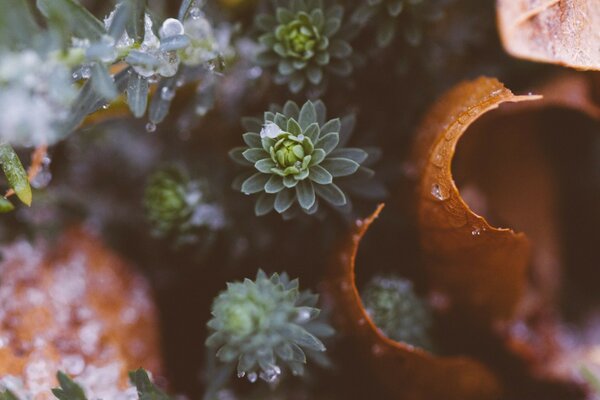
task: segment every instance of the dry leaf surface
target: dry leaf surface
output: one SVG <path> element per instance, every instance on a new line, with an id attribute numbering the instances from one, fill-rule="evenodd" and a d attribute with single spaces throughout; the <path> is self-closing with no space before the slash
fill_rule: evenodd
<path id="1" fill-rule="evenodd" d="M 553 63 L 584 70 L 600 70 L 600 3 L 596 0 L 497 0 L 497 15 L 499 32 L 505 49 L 514 56 L 530 60 Z"/>

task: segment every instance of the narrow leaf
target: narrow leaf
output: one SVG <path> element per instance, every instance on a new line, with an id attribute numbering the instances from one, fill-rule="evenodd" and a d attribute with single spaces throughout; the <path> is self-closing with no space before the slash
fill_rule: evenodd
<path id="1" fill-rule="evenodd" d="M 25 204 L 31 206 L 32 194 L 27 174 L 18 156 L 10 145 L 6 144 L 2 144 L 0 147 L 0 163 L 9 185 L 15 192 L 18 198 Z"/>

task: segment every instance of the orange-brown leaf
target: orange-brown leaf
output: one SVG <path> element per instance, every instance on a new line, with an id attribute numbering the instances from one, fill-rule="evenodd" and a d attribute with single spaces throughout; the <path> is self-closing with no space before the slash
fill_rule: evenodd
<path id="1" fill-rule="evenodd" d="M 482 115 L 506 102 L 517 102 L 540 98 L 536 96 L 515 96 L 498 81 L 490 78 L 480 78 L 474 81 L 461 83 L 442 97 L 430 112 L 418 131 L 414 157 L 418 173 L 417 213 L 421 240 L 430 287 L 447 297 L 453 307 L 482 323 L 498 320 L 508 319 L 512 316 L 525 288 L 525 271 L 530 252 L 528 240 L 524 234 L 493 227 L 482 217 L 473 212 L 461 197 L 452 176 L 451 165 L 457 143 L 468 127 Z"/>
<path id="2" fill-rule="evenodd" d="M 367 354 L 378 377 L 393 397 L 411 400 L 421 399 L 474 400 L 496 399 L 500 392 L 499 385 L 492 373 L 480 363 L 465 357 L 437 357 L 423 350 L 389 339 L 375 326 L 364 308 L 355 283 L 355 261 L 360 241 L 367 231 L 369 226 L 379 214 L 383 206 L 379 206 L 372 216 L 364 220 L 359 220 L 333 261 L 330 271 L 330 278 L 328 282 L 328 291 L 334 299 L 337 314 L 341 318 L 343 326 L 356 340 L 358 350 Z"/>
<path id="3" fill-rule="evenodd" d="M 586 70 L 600 70 L 600 7 L 597 0 L 497 0 L 498 27 L 505 49 L 514 56 L 531 60 L 559 64 L 574 68 Z"/>

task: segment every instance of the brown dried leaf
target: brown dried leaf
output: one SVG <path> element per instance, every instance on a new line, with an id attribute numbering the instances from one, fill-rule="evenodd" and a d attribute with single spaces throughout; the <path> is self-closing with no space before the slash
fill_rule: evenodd
<path id="1" fill-rule="evenodd" d="M 131 268 L 84 230 L 75 229 L 51 246 L 39 244 L 35 246 L 23 241 L 2 248 L 5 258 L 0 264 L 0 277 L 2 284 L 0 319 L 0 378 L 13 375 L 23 380 L 24 390 L 37 399 L 49 399 L 54 398 L 48 389 L 56 385 L 55 374 L 60 369 L 85 381 L 99 375 L 103 376 L 105 393 L 126 387 L 128 371 L 142 366 L 156 373 L 160 373 L 160 357 L 155 310 L 150 297 L 149 289 L 144 280 L 132 273 Z"/>
<path id="2" fill-rule="evenodd" d="M 363 306 L 355 281 L 355 264 L 359 243 L 370 225 L 379 214 L 383 206 L 379 206 L 372 216 L 364 220 L 359 220 L 333 261 L 330 271 L 330 278 L 327 283 L 328 292 L 333 298 L 337 312 L 346 331 L 350 332 L 356 341 L 357 349 L 365 353 L 382 384 L 387 388 L 393 397 L 411 400 L 415 399 L 482 400 L 498 398 L 500 391 L 499 385 L 493 374 L 480 363 L 465 357 L 437 357 L 425 351 L 387 338 L 381 332 L 373 323 Z"/>
<path id="3" fill-rule="evenodd" d="M 584 70 L 600 70 L 600 6 L 597 0 L 497 0 L 497 16 L 499 32 L 505 49 L 514 56 L 535 61 L 547 62 Z"/>
<path id="4" fill-rule="evenodd" d="M 540 96 L 515 96 L 498 81 L 490 78 L 480 78 L 474 81 L 462 83 L 443 96 L 431 110 L 418 131 L 414 157 L 419 177 L 417 208 L 421 239 L 430 286 L 434 290 L 449 298 L 452 306 L 480 322 L 485 323 L 495 320 L 505 320 L 511 317 L 525 289 L 525 270 L 530 254 L 529 243 L 524 234 L 493 227 L 482 217 L 474 213 L 462 199 L 452 177 L 451 166 L 457 143 L 469 126 L 483 114 L 498 107 L 501 103 L 534 100 Z"/>

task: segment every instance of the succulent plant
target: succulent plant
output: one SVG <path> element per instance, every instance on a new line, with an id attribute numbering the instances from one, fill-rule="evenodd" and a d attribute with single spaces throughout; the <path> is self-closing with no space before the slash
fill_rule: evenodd
<path id="1" fill-rule="evenodd" d="M 360 2 L 361 5 L 356 9 L 352 16 L 352 20 L 360 26 L 364 26 L 370 23 L 375 27 L 376 35 L 376 40 L 379 47 L 387 47 L 393 40 L 398 30 L 399 30 L 406 43 L 412 46 L 416 46 L 420 44 L 423 34 L 422 27 L 423 23 L 437 20 L 443 15 L 441 4 L 445 1 L 433 0 L 368 0 L 365 2 Z"/>
<path id="2" fill-rule="evenodd" d="M 149 178 L 144 195 L 144 204 L 147 218 L 151 225 L 153 235 L 160 238 L 174 237 L 177 244 L 192 242 L 201 232 L 208 233 L 222 229 L 226 223 L 224 213 L 221 207 L 210 198 L 210 192 L 207 181 L 201 180 L 190 180 L 183 171 L 175 167 L 167 167 L 157 171 Z"/>
<path id="3" fill-rule="evenodd" d="M 216 351 L 216 357 L 223 363 L 237 363 L 237 377 L 245 377 L 251 382 L 255 382 L 258 377 L 268 382 L 274 381 L 281 375 L 283 367 L 287 367 L 294 375 L 302 375 L 308 358 L 314 353 L 325 352 L 325 347 L 321 339 L 333 335 L 333 330 L 327 323 L 316 321 L 320 311 L 316 306 L 319 297 L 309 291 L 300 292 L 298 280 L 290 280 L 285 273 L 268 276 L 260 269 L 255 280 L 246 279 L 242 282 L 227 283 L 227 289 L 216 297 L 212 306 L 212 318 L 207 325 L 212 332 L 206 341 L 207 346 Z"/>
<path id="4" fill-rule="evenodd" d="M 282 84 L 288 84 L 289 88 L 293 93 L 297 93 L 307 86 L 320 87 L 324 80 L 326 72 L 348 77 L 354 68 L 350 59 L 353 50 L 341 29 L 344 10 L 342 6 L 336 5 L 325 8 L 321 0 L 294 0 L 276 3 L 274 14 L 262 14 L 257 16 L 256 24 L 262 34 L 258 40 L 266 49 L 258 55 L 257 62 L 263 66 L 277 66 L 276 81 Z"/>
<path id="5" fill-rule="evenodd" d="M 319 206 L 318 197 L 335 206 L 344 206 L 347 202 L 346 194 L 334 183 L 335 178 L 349 176 L 357 172 L 368 156 L 367 152 L 358 148 L 339 148 L 342 122 L 337 118 L 326 121 L 326 108 L 322 101 L 307 101 L 300 109 L 296 103 L 289 100 L 279 112 L 265 112 L 263 121 L 256 119 L 247 119 L 243 121 L 248 132 L 243 135 L 247 147 L 238 147 L 229 152 L 232 159 L 242 165 L 252 167 L 256 172 L 242 181 L 238 188 L 245 194 L 261 193 L 256 203 L 255 211 L 258 216 L 267 214 L 274 209 L 279 213 L 289 213 L 295 203 L 307 214 L 314 214 Z"/>
<path id="6" fill-rule="evenodd" d="M 426 303 L 417 296 L 410 281 L 397 277 L 374 276 L 366 286 L 360 295 L 367 311 L 375 324 L 385 335 L 391 339 L 429 350 L 433 349 L 430 334 L 432 319 L 431 311 Z"/>

